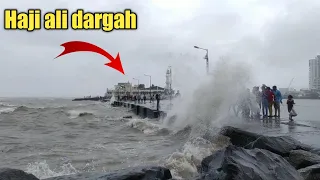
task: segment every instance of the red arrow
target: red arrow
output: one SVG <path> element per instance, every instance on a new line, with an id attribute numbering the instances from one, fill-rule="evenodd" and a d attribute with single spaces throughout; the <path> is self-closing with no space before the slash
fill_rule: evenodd
<path id="1" fill-rule="evenodd" d="M 57 58 L 64 55 L 71 53 L 77 52 L 81 52 L 85 51 L 88 52 L 92 52 L 97 53 L 104 56 L 105 57 L 110 60 L 110 62 L 105 64 L 105 65 L 110 67 L 122 73 L 123 74 L 125 74 L 123 69 L 119 52 L 116 57 L 117 58 L 113 58 L 108 52 L 97 46 L 93 44 L 87 42 L 79 41 L 69 41 L 71 42 L 67 42 L 60 45 L 65 48 L 64 50 L 61 54 L 56 57 Z"/>

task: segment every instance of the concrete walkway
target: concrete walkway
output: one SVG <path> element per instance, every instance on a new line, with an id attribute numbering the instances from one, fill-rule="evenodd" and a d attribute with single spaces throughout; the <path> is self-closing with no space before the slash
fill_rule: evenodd
<path id="1" fill-rule="evenodd" d="M 160 106 L 159 110 L 162 111 L 167 112 L 171 109 L 172 105 L 170 107 L 170 100 L 161 100 L 160 102 Z M 138 105 L 148 108 L 155 110 L 156 110 L 157 107 L 156 106 L 157 102 L 156 104 L 156 101 L 150 103 L 150 102 L 148 99 L 145 104 L 143 103 L 138 104 L 136 101 L 136 105 Z M 134 104 L 134 101 L 124 101 L 128 103 Z"/>

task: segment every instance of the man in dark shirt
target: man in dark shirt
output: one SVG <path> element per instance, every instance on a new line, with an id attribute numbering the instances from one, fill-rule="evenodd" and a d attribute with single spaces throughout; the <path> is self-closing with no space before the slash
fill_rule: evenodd
<path id="1" fill-rule="evenodd" d="M 160 94 L 156 94 L 156 98 L 155 96 L 157 103 L 157 111 L 159 111 L 160 98 Z"/>
<path id="2" fill-rule="evenodd" d="M 144 93 L 143 99 L 145 105 L 146 103 L 146 95 Z"/>

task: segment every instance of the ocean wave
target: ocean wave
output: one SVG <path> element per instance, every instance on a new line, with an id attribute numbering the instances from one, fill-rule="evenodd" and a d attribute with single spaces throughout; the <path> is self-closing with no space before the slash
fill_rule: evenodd
<path id="1" fill-rule="evenodd" d="M 0 110 L 0 114 L 8 114 L 14 112 L 16 108 L 12 107 L 7 107 L 5 108 L 1 108 Z"/>
<path id="2" fill-rule="evenodd" d="M 181 149 L 173 153 L 166 159 L 165 164 L 166 167 L 169 168 L 172 174 L 175 179 L 186 179 L 195 176 L 198 172 L 198 167 L 200 167 L 202 159 L 212 154 L 212 153 L 225 147 L 230 143 L 228 138 L 223 136 L 216 136 L 215 141 L 210 141 L 206 139 L 201 137 L 191 138 L 185 143 Z"/>
<path id="3" fill-rule="evenodd" d="M 69 175 L 79 173 L 79 172 L 76 168 L 75 169 L 71 163 L 68 163 L 61 165 L 60 170 L 51 170 L 49 166 L 46 161 L 43 161 L 39 162 L 29 163 L 27 167 L 26 172 L 30 173 L 34 175 L 40 179 L 44 179 L 52 177 L 60 176 L 65 175 Z"/>
<path id="4" fill-rule="evenodd" d="M 8 108 L 13 109 L 13 112 L 19 112 L 28 111 L 37 110 L 56 109 L 60 109 L 65 107 L 31 107 L 23 105 L 19 106 L 12 105 L 8 104 L 3 105 L 5 104 L 1 105 L 0 107 L 4 107 L 1 109 L 5 109 Z"/>
<path id="5" fill-rule="evenodd" d="M 168 134 L 171 132 L 168 129 L 158 124 L 151 123 L 151 122 L 146 119 L 132 119 L 127 122 L 127 126 L 134 128 L 139 130 L 145 134 L 151 134 L 155 135 L 164 134 Z"/>
<path id="6" fill-rule="evenodd" d="M 70 119 L 73 119 L 81 117 L 94 117 L 94 113 L 92 112 L 90 112 L 86 110 L 69 110 L 66 114 L 68 115 Z"/>
<path id="7" fill-rule="evenodd" d="M 0 107 L 15 107 L 15 105 L 9 104 L 8 103 L 0 102 Z"/>
<path id="8" fill-rule="evenodd" d="M 36 107 L 23 104 L 24 105 L 13 105 L 8 103 L 2 102 L 0 102 L 0 108 L 15 108 L 17 112 L 18 111 L 36 110 L 45 110 L 58 109 L 65 110 L 71 108 L 87 107 L 90 106 L 100 105 L 100 103 L 96 103 L 80 104 L 72 105 L 68 106 L 64 105 L 48 106 Z"/>
<path id="9" fill-rule="evenodd" d="M 13 111 L 16 112 L 27 111 L 31 109 L 35 109 L 33 108 L 32 108 L 25 106 L 19 106 Z"/>

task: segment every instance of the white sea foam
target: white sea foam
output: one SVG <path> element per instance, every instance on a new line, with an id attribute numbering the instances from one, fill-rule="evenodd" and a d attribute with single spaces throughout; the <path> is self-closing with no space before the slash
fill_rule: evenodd
<path id="1" fill-rule="evenodd" d="M 160 132 L 166 131 L 167 129 L 160 124 L 153 123 L 147 119 L 132 119 L 127 122 L 127 126 L 137 129 L 141 131 L 146 134 L 156 134 Z"/>
<path id="2" fill-rule="evenodd" d="M 4 108 L 0 108 L 0 114 L 6 114 L 14 112 L 14 110 L 17 108 L 13 107 L 8 107 Z"/>
<path id="3" fill-rule="evenodd" d="M 50 168 L 46 161 L 42 161 L 40 162 L 36 162 L 28 164 L 26 171 L 26 172 L 30 173 L 34 175 L 40 179 L 42 179 L 59 176 L 65 175 L 69 175 L 78 173 L 79 171 L 75 169 L 71 163 L 69 163 L 63 164 L 60 168 L 60 170 L 57 170 L 55 171 L 51 169 Z"/>

